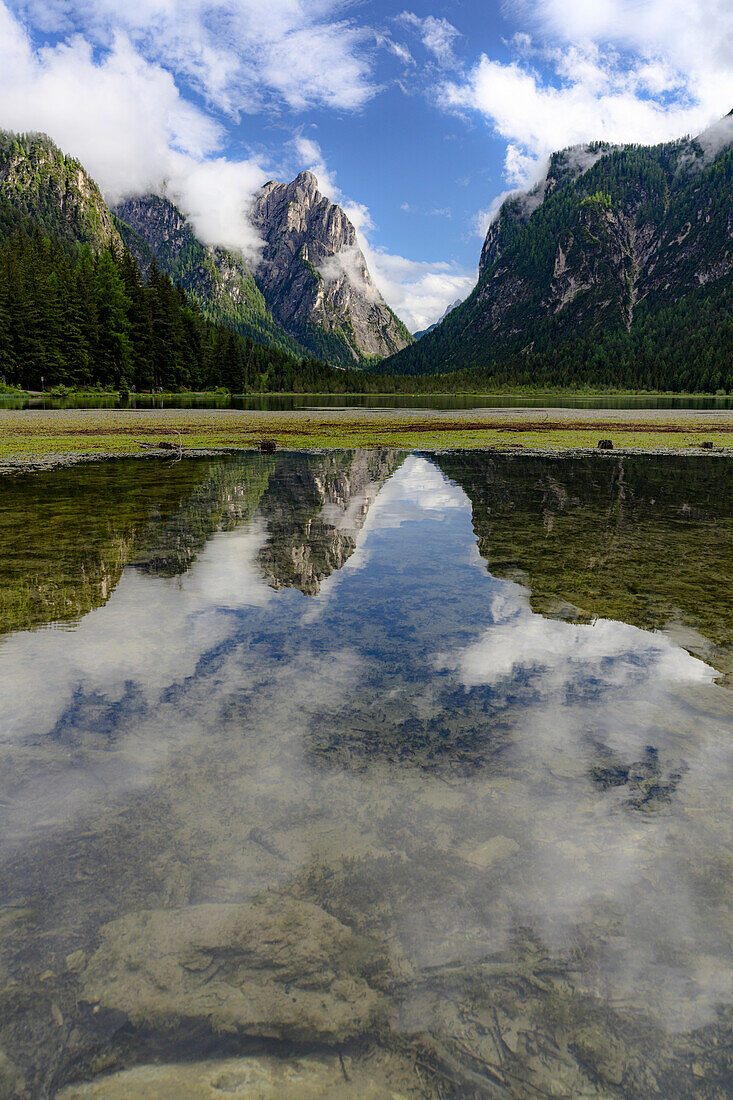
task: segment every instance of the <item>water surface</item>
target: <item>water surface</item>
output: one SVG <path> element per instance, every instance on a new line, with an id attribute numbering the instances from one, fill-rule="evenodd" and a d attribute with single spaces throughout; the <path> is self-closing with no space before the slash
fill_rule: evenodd
<path id="1" fill-rule="evenodd" d="M 120 462 L 5 478 L 0 485 L 0 625 L 0 1095 L 82 1097 L 447 1097 L 726 1097 L 733 1090 L 731 740 L 733 502 L 731 464 L 721 459 L 619 458 L 546 459 L 461 453 L 436 456 L 364 451 L 306 455 L 244 455 L 224 461 Z"/>
<path id="2" fill-rule="evenodd" d="M 168 395 L 164 396 L 138 395 L 129 399 L 120 399 L 114 395 L 79 395 L 56 399 L 50 396 L 12 397 L 0 396 L 0 408 L 26 409 L 111 408 L 229 408 L 259 411 L 287 411 L 312 408 L 331 409 L 344 408 L 438 410 L 526 408 L 626 409 L 631 410 L 659 409 L 724 410 L 733 408 L 733 395 L 597 395 L 589 396 L 546 393 L 537 395 L 409 394 L 378 395 L 366 394 L 264 394 L 244 396 L 208 395 Z"/>

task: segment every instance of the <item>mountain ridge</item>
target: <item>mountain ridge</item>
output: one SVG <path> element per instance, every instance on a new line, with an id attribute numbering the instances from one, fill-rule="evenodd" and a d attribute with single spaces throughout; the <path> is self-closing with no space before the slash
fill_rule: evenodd
<path id="1" fill-rule="evenodd" d="M 144 274 L 154 260 L 175 281 L 180 281 L 186 291 L 198 304 L 204 316 L 216 323 L 223 323 L 240 334 L 270 346 L 280 347 L 292 354 L 308 356 L 306 349 L 274 320 L 251 271 L 242 256 L 222 247 L 206 246 L 198 239 L 185 215 L 165 196 L 150 194 L 126 199 L 113 208 L 120 234 Z"/>
<path id="2" fill-rule="evenodd" d="M 415 340 L 419 340 L 420 339 L 429 332 L 433 331 L 455 308 L 462 304 L 463 299 L 459 298 L 448 305 L 438 320 L 423 330 L 416 331 L 413 335 Z"/>
<path id="3" fill-rule="evenodd" d="M 396 373 L 423 374 L 468 370 L 502 381 L 561 383 L 570 380 L 629 384 L 614 364 L 638 355 L 653 332 L 659 363 L 657 388 L 666 388 L 664 360 L 677 358 L 676 373 L 680 376 L 683 348 L 674 346 L 677 337 L 686 340 L 691 362 L 689 384 L 709 376 L 713 387 L 733 385 L 725 351 L 731 319 L 730 279 L 733 272 L 733 153 L 727 124 L 721 132 L 654 146 L 607 146 L 602 143 L 553 153 L 545 181 L 529 192 L 508 198 L 485 236 L 478 283 L 469 298 L 417 344 L 387 361 L 382 369 Z M 699 310 L 701 289 L 708 317 L 708 348 L 700 349 L 692 315 Z M 666 311 L 679 310 L 680 333 L 670 330 Z M 577 357 L 593 361 L 595 354 L 599 362 L 584 375 Z M 722 314 L 720 324 L 710 312 Z"/>
<path id="4" fill-rule="evenodd" d="M 153 264 L 181 285 L 206 318 L 252 340 L 302 358 L 318 357 L 338 367 L 362 368 L 408 345 L 413 338 L 385 302 L 372 280 L 353 227 L 343 209 L 318 192 L 318 181 L 307 171 L 287 185 L 271 181 L 253 196 L 253 218 L 264 242 L 262 259 L 253 270 L 238 251 L 204 243 L 184 213 L 164 194 L 133 195 L 109 209 L 100 190 L 77 159 L 64 153 L 47 135 L 0 132 L 0 231 L 38 228 L 73 245 L 89 245 L 96 254 L 105 248 L 128 249 L 144 274 Z"/>
<path id="5" fill-rule="evenodd" d="M 320 193 L 314 173 L 304 170 L 289 185 L 270 181 L 254 194 L 250 217 L 266 243 L 255 275 L 275 319 L 307 347 L 329 361 L 342 366 L 365 365 L 400 350 L 412 342 L 411 334 L 388 306 L 374 284 L 357 241 L 355 228 L 342 208 Z"/>

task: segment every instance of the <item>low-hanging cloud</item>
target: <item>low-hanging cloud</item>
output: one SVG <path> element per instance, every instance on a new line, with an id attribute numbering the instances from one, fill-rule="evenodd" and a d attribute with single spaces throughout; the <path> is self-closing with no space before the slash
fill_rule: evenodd
<path id="1" fill-rule="evenodd" d="M 194 230 L 205 243 L 241 250 L 250 261 L 255 261 L 262 245 L 246 214 L 252 193 L 268 176 L 256 160 L 231 161 L 215 155 L 224 139 L 221 125 L 183 98 L 170 72 L 142 57 L 126 35 L 117 34 L 110 49 L 96 58 L 89 42 L 77 36 L 52 47 L 35 50 L 28 35 L 6 6 L 0 3 L 0 126 L 17 131 L 47 132 L 64 152 L 78 158 L 99 185 L 110 205 L 132 195 L 164 191 L 191 220 Z"/>
<path id="2" fill-rule="evenodd" d="M 240 251 L 252 266 L 257 265 L 264 243 L 248 217 L 254 191 L 265 182 L 267 175 L 258 162 L 252 161 L 232 162 L 222 157 L 187 166 L 186 170 L 169 178 L 166 187 L 167 194 L 187 216 L 197 236 L 207 244 Z"/>
<path id="3" fill-rule="evenodd" d="M 412 332 L 424 329 L 439 319 L 449 304 L 468 295 L 476 282 L 476 275 L 467 273 L 444 261 L 414 261 L 373 245 L 369 236 L 375 229 L 369 210 L 365 205 L 351 200 L 343 195 L 326 163 L 319 145 L 313 140 L 299 135 L 296 139 L 296 150 L 302 166 L 314 172 L 319 181 L 319 189 L 341 205 L 356 230 L 357 241 L 375 285 L 385 300 Z M 345 272 L 360 290 L 364 284 L 358 257 L 342 253 L 320 270 L 327 277 L 334 278 Z"/>

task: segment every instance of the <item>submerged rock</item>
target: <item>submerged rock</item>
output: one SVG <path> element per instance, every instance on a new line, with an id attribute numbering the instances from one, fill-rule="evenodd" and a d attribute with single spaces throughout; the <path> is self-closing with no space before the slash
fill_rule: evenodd
<path id="1" fill-rule="evenodd" d="M 264 896 L 247 905 L 207 904 L 180 909 L 141 911 L 114 921 L 102 928 L 102 942 L 83 975 L 83 998 L 90 1003 L 125 1013 L 134 1024 L 166 1030 L 187 1023 L 208 1025 L 217 1031 L 303 1041 L 342 1041 L 372 1028 L 383 1013 L 383 997 L 365 978 L 387 965 L 380 948 L 372 941 L 356 934 L 315 904 L 273 894 Z"/>
<path id="2" fill-rule="evenodd" d="M 0 1048 L 0 1096 L 21 1100 L 28 1095 L 23 1075 L 13 1062 L 9 1058 Z"/>
<path id="3" fill-rule="evenodd" d="M 401 1100 L 410 1096 L 425 1095 L 414 1076 L 411 1084 L 409 1070 L 393 1057 L 383 1066 L 364 1068 L 353 1065 L 350 1058 L 342 1062 L 336 1054 L 315 1056 L 291 1057 L 286 1060 L 270 1056 L 262 1056 L 177 1064 L 143 1066 L 117 1073 L 83 1084 L 67 1086 L 59 1095 L 59 1100 L 156 1100 L 223 1100 L 227 1097 L 247 1097 L 251 1100 L 372 1100 Z"/>

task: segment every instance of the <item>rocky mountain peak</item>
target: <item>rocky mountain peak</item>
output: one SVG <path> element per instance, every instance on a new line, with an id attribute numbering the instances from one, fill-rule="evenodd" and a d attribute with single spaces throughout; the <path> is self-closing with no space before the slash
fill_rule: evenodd
<path id="1" fill-rule="evenodd" d="M 288 186 L 288 190 L 301 191 L 313 199 L 311 201 L 319 201 L 321 196 L 318 191 L 318 181 L 316 176 L 310 171 L 304 169 Z"/>
<path id="2" fill-rule="evenodd" d="M 255 194 L 250 215 L 265 244 L 256 276 L 272 313 L 287 330 L 329 360 L 344 366 L 391 354 L 412 342 L 409 333 L 385 303 L 372 280 L 358 243 L 355 228 L 341 207 L 319 193 L 317 176 L 306 170 L 288 184 L 269 182 Z"/>
<path id="3" fill-rule="evenodd" d="M 268 310 L 260 290 L 242 255 L 224 248 L 205 244 L 198 238 L 191 224 L 182 212 L 166 197 L 151 194 L 128 199 L 118 205 L 114 211 L 123 240 L 143 272 L 147 272 L 154 257 L 159 267 L 176 281 L 180 280 L 186 291 L 198 304 L 203 314 L 214 322 L 223 322 L 254 341 L 282 347 L 294 354 L 305 354 L 305 350 L 276 324 Z"/>

